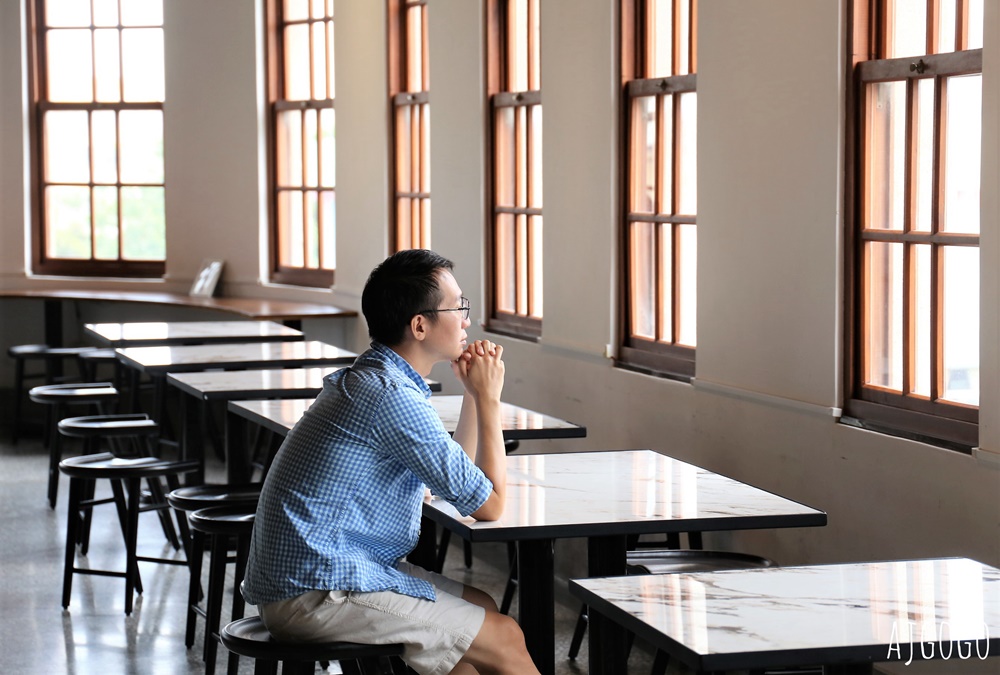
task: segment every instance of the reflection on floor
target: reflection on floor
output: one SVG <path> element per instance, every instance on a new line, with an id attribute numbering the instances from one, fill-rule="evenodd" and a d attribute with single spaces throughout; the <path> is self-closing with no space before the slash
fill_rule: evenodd
<path id="1" fill-rule="evenodd" d="M 0 441 L 0 511 L 3 515 L 0 536 L 0 630 L 5 648 L 0 651 L 0 673 L 149 674 L 204 673 L 201 650 L 203 622 L 199 619 L 196 647 L 188 651 L 184 645 L 185 605 L 189 572 L 185 567 L 140 563 L 144 594 L 138 597 L 131 617 L 124 616 L 124 584 L 120 578 L 75 575 L 69 611 L 60 607 L 68 480 L 63 476 L 56 510 L 49 509 L 45 497 L 47 455 L 38 438 L 24 438 L 15 446 Z M 505 547 L 477 544 L 471 570 L 463 566 L 460 540 L 454 537 L 445 570 L 449 576 L 489 591 L 499 602 L 506 579 Z M 97 509 L 87 563 L 96 568 L 122 569 L 124 555 L 116 520 L 107 506 Z M 587 673 L 586 642 L 576 662 L 565 659 L 576 616 L 576 608 L 560 607 L 557 617 L 557 675 Z M 153 514 L 145 514 L 140 522 L 140 555 L 173 555 Z M 641 649 L 634 649 L 629 672 L 648 674 L 651 658 Z M 209 464 L 209 480 L 221 481 L 221 466 Z M 216 672 L 225 673 L 226 651 L 220 647 Z M 252 673 L 252 664 L 242 660 L 240 673 Z M 229 599 L 222 610 L 227 617 Z M 512 613 L 516 617 L 516 601 Z"/>

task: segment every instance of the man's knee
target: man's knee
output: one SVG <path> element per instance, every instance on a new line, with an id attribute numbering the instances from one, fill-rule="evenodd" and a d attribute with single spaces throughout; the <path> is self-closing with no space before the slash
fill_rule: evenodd
<path id="1" fill-rule="evenodd" d="M 484 608 L 489 613 L 498 613 L 498 608 L 494 599 L 487 593 L 475 587 L 466 585 L 463 590 L 462 599 Z"/>

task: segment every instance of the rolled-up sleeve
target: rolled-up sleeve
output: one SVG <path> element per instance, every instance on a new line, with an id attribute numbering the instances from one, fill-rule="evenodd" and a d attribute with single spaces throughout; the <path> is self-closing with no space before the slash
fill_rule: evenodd
<path id="1" fill-rule="evenodd" d="M 372 433 L 380 447 L 405 466 L 437 496 L 451 503 L 464 517 L 480 509 L 493 491 L 492 483 L 445 430 L 437 413 L 420 392 L 406 388 L 388 388 L 373 421 Z"/>

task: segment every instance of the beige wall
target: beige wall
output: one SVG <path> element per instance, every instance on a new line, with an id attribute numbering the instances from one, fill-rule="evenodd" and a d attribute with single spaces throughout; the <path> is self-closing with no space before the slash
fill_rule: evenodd
<path id="1" fill-rule="evenodd" d="M 701 0 L 699 45 L 699 342 L 696 380 L 687 385 L 616 369 L 603 353 L 615 339 L 617 176 L 616 0 L 546 0 L 542 3 L 545 219 L 545 324 L 539 344 L 505 339 L 509 375 L 504 398 L 588 425 L 587 440 L 539 443 L 540 450 L 653 447 L 827 510 L 830 522 L 824 529 L 716 535 L 712 542 L 758 552 L 788 563 L 931 555 L 966 555 L 1000 565 L 1000 465 L 986 453 L 974 457 L 839 425 L 834 415 L 842 404 L 841 363 L 844 10 L 841 0 Z M 185 288 L 203 257 L 226 258 L 226 292 L 317 299 L 356 309 L 366 273 L 387 252 L 387 119 L 384 4 L 370 0 L 338 1 L 338 270 L 332 291 L 309 291 L 263 286 L 258 279 L 261 233 L 266 220 L 258 188 L 261 182 L 255 12 L 244 0 L 173 0 L 167 23 L 185 27 L 169 33 L 167 94 L 168 284 Z M 484 128 L 481 5 L 467 0 L 433 0 L 430 9 L 431 51 L 433 246 L 457 261 L 457 277 L 479 313 L 483 305 L 483 176 Z M 1000 9 L 989 2 L 985 70 L 982 331 L 982 446 L 1000 451 L 1000 374 L 998 202 Z M 43 284 L 24 277 L 22 127 L 19 3 L 0 3 L 0 89 L 11 94 L 0 98 L 0 284 L 9 287 Z M 321 322 L 306 327 L 316 336 L 335 335 L 357 350 L 365 345 L 363 321 L 337 329 Z M 30 326 L 11 328 L 6 300 L 0 337 L 5 345 L 25 338 Z"/>

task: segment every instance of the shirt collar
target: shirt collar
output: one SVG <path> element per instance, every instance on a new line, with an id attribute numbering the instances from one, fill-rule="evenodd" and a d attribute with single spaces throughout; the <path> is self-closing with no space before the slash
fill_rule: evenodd
<path id="1" fill-rule="evenodd" d="M 432 392 L 422 376 L 402 357 L 389 347 L 374 340 L 371 344 L 372 349 L 394 365 L 410 380 L 414 383 L 419 390 L 428 398 Z"/>

